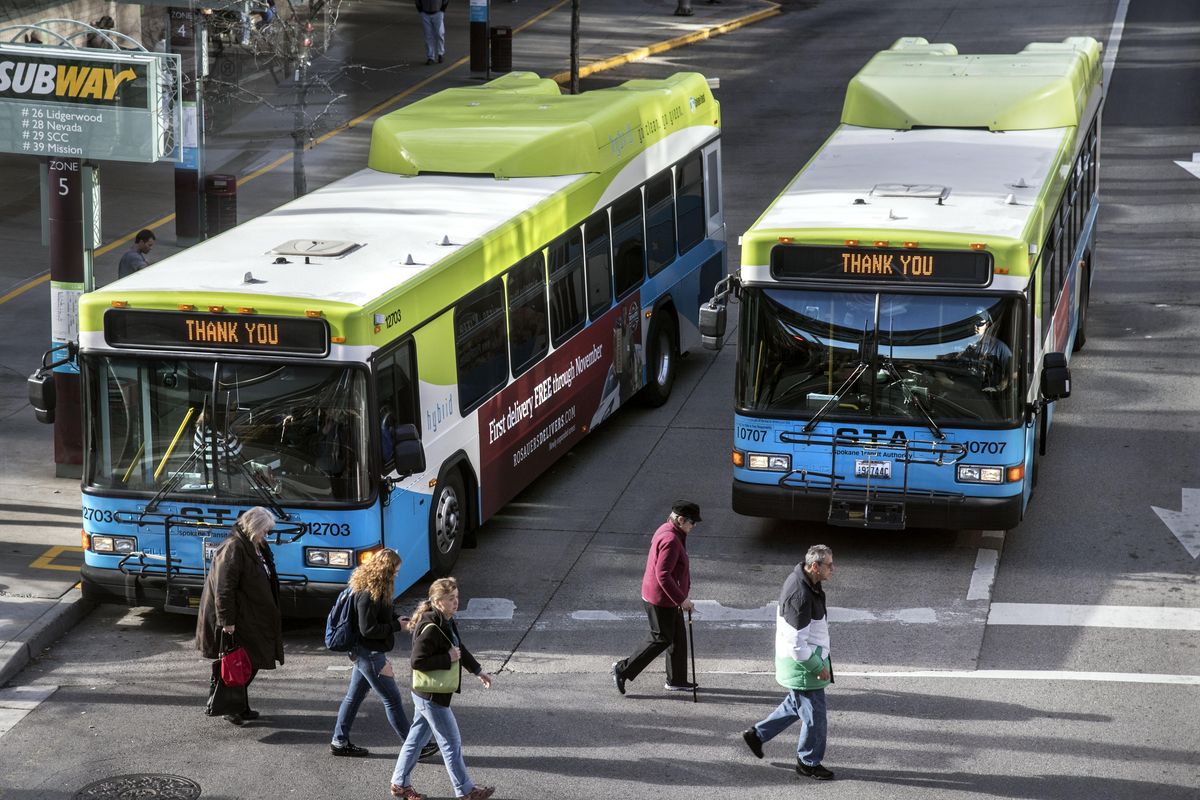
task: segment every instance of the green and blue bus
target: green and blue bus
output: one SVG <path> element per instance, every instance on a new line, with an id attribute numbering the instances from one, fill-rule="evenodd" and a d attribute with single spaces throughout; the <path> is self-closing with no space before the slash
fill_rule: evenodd
<path id="1" fill-rule="evenodd" d="M 532 73 L 514 73 L 480 86 L 445 90 L 380 118 L 373 127 L 367 168 L 81 298 L 79 353 L 85 408 L 82 589 L 86 596 L 184 612 L 195 609 L 210 556 L 240 512 L 256 504 L 272 508 L 281 522 L 272 541 L 287 615 L 323 614 L 353 568 L 385 546 L 404 559 L 395 587 L 399 593 L 428 573 L 446 574 L 480 525 L 631 397 L 661 405 L 671 392 L 681 350 L 699 344 L 697 309 L 727 274 L 721 186 L 720 109 L 704 76 L 689 72 L 570 96 Z"/>
<path id="2" fill-rule="evenodd" d="M 883 530 L 909 527 L 1011 529 L 1021 521 L 1034 487 L 1055 402 L 1070 394 L 1068 355 L 1085 344 L 1097 215 L 1102 74 L 1099 43 L 1085 36 L 1029 45 L 1014 55 L 962 55 L 950 44 L 905 37 L 871 59 L 849 84 L 839 126 L 741 239 L 741 270 L 701 312 L 706 346 L 720 346 L 726 299 L 734 294 L 739 304 L 733 444 L 733 509 L 741 514 Z"/>

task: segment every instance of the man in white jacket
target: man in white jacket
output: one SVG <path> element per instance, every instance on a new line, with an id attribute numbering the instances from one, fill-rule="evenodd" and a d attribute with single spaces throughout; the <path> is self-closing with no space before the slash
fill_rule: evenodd
<path id="1" fill-rule="evenodd" d="M 835 774 L 822 765 L 827 735 L 825 689 L 833 680 L 825 597 L 822 584 L 832 576 L 833 558 L 830 548 L 824 545 L 814 545 L 808 550 L 803 564 L 798 564 L 785 581 L 781 591 L 776 628 L 775 659 L 777 682 L 790 691 L 773 713 L 742 733 L 743 739 L 756 757 L 763 758 L 763 744 L 781 733 L 799 719 L 801 725 L 797 753 L 796 773 L 819 780 L 832 780 Z"/>

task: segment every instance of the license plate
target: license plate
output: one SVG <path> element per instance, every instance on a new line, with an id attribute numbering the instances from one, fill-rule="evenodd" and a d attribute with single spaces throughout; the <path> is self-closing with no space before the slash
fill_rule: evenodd
<path id="1" fill-rule="evenodd" d="M 892 462 L 888 461 L 876 461 L 856 459 L 855 464 L 855 477 L 866 477 L 890 479 L 892 476 Z"/>

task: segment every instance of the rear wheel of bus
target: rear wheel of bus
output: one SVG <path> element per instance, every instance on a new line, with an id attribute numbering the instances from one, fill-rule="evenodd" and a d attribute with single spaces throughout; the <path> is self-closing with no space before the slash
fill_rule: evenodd
<path id="1" fill-rule="evenodd" d="M 461 473 L 456 469 L 452 469 L 438 480 L 431 509 L 430 532 L 430 572 L 439 577 L 449 575 L 456 562 L 463 543 L 467 526 L 467 505 L 464 485 Z"/>
<path id="2" fill-rule="evenodd" d="M 648 339 L 648 377 L 646 386 L 641 390 L 640 399 L 646 406 L 655 407 L 663 405 L 669 398 L 675 378 L 679 356 L 677 325 L 674 309 L 669 306 L 658 310 L 653 314 Z"/>

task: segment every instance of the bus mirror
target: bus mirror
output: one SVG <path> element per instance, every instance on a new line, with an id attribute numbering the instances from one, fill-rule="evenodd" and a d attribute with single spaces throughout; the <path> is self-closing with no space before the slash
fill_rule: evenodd
<path id="1" fill-rule="evenodd" d="M 726 331 L 727 315 L 727 307 L 725 298 L 719 295 L 711 300 L 701 305 L 699 312 L 699 327 L 702 345 L 707 349 L 714 350 L 719 350 L 722 346 Z"/>
<path id="2" fill-rule="evenodd" d="M 1041 395 L 1047 402 L 1053 402 L 1070 396 L 1070 372 L 1065 354 L 1053 352 L 1045 354 L 1043 361 L 1041 381 Z"/>
<path id="3" fill-rule="evenodd" d="M 402 476 L 406 476 L 425 471 L 426 466 L 425 455 L 415 424 L 402 424 L 395 427 L 393 434 L 393 458 L 396 471 Z"/>
<path id="4" fill-rule="evenodd" d="M 35 412 L 36 419 L 40 422 L 48 424 L 54 423 L 55 419 L 56 397 L 54 375 L 52 371 L 40 369 L 27 378 L 28 399 Z"/>

